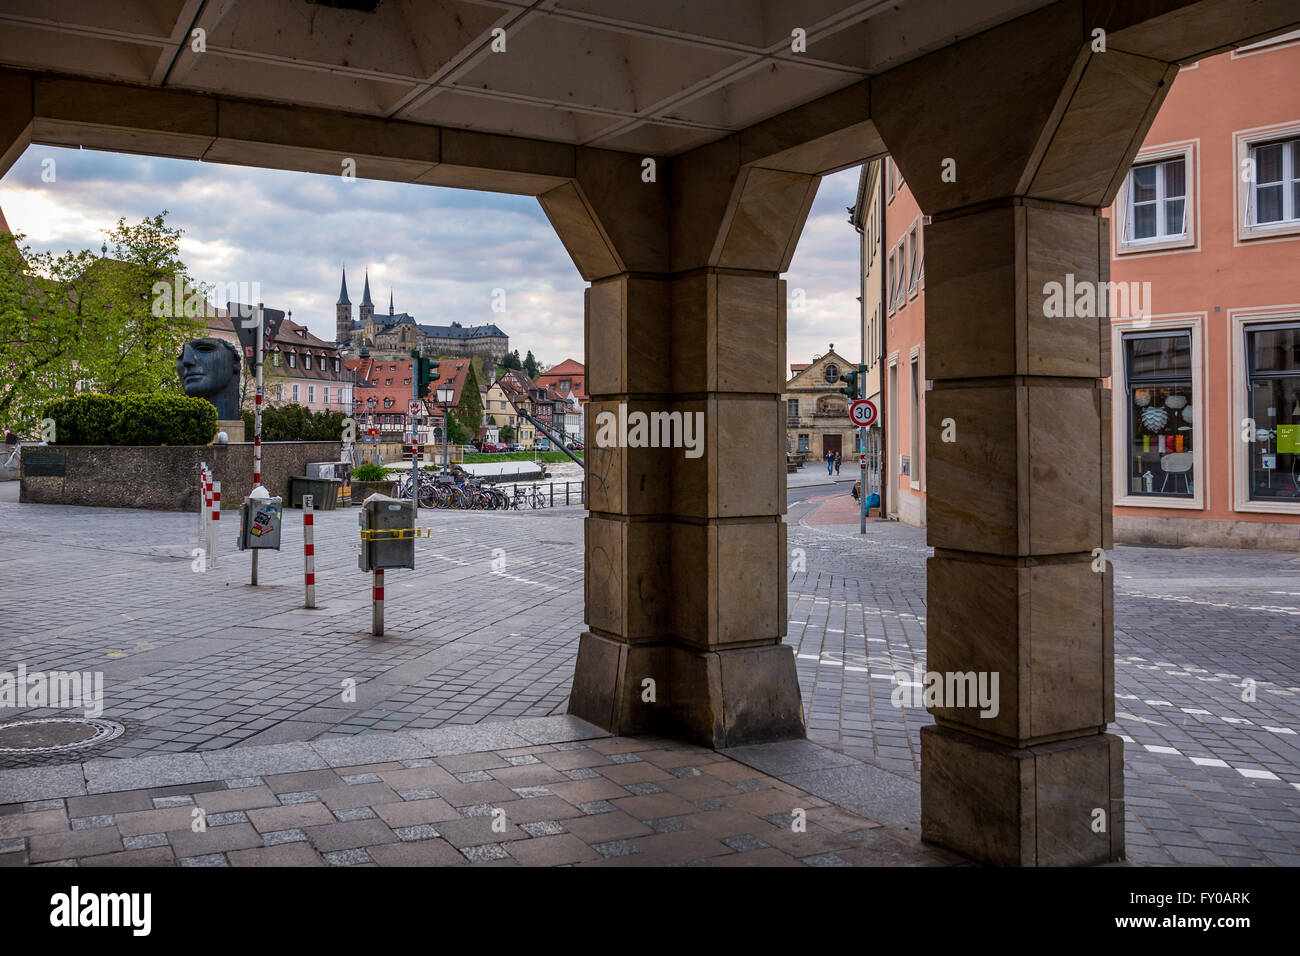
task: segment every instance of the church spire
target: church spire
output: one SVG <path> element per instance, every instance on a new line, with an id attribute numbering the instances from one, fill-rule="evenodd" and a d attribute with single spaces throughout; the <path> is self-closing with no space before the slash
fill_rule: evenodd
<path id="1" fill-rule="evenodd" d="M 343 269 L 340 297 L 336 305 L 351 305 L 348 295 L 346 285 L 346 268 Z"/>
<path id="2" fill-rule="evenodd" d="M 368 307 L 373 309 L 373 304 L 371 297 L 368 279 L 368 269 L 366 272 L 363 299 L 361 303 L 361 307 Z"/>
<path id="3" fill-rule="evenodd" d="M 389 314 L 391 317 L 394 313 L 394 306 L 393 293 L 390 287 L 390 297 Z"/>

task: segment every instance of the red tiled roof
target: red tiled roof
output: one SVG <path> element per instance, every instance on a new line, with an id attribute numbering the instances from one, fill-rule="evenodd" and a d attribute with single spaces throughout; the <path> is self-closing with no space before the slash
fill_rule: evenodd
<path id="1" fill-rule="evenodd" d="M 571 359 L 567 359 L 543 373 L 539 374 L 536 382 L 540 386 L 557 385 L 561 379 L 570 380 L 572 391 L 580 401 L 585 401 L 588 397 L 585 390 L 585 366 Z"/>
<path id="2" fill-rule="evenodd" d="M 356 372 L 357 382 L 353 392 L 357 412 L 404 413 L 412 396 L 411 378 L 413 361 L 382 361 L 367 357 L 366 359 L 344 359 L 344 365 Z M 438 371 L 440 377 L 435 384 L 434 395 L 438 386 L 452 384 L 454 391 L 453 407 L 459 402 L 470 363 L 470 359 L 442 359 Z M 430 400 L 427 407 L 440 409 L 436 402 Z M 371 397 L 377 401 L 373 409 L 369 407 L 368 401 Z M 385 399 L 392 399 L 391 407 L 384 408 Z M 392 385 L 384 384 L 391 380 Z"/>

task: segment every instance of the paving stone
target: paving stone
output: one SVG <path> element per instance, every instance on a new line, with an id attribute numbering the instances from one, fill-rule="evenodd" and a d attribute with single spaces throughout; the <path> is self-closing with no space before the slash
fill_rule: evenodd
<path id="1" fill-rule="evenodd" d="M 398 802 L 377 805 L 373 808 L 378 817 L 391 827 L 401 827 L 459 819 L 463 815 L 441 799 L 430 799 Z"/>
<path id="2" fill-rule="evenodd" d="M 326 789 L 318 792 L 319 799 L 332 810 L 349 809 L 357 807 L 398 802 L 398 795 L 385 783 L 369 783 Z"/>
<path id="3" fill-rule="evenodd" d="M 77 831 L 36 833 L 28 837 L 28 855 L 30 862 L 37 863 L 69 858 L 81 858 L 123 850 L 121 836 L 115 827 L 105 827 Z"/>
<path id="4" fill-rule="evenodd" d="M 67 814 L 63 809 L 7 814 L 0 817 L 0 840 L 42 833 L 61 832 L 71 830 Z"/>
<path id="5" fill-rule="evenodd" d="M 168 846 L 168 841 L 166 833 L 155 833 L 132 836 L 123 836 L 123 847 L 128 850 L 142 849 Z"/>
<path id="6" fill-rule="evenodd" d="M 436 825 L 442 837 L 458 849 L 462 849 L 480 844 L 493 844 L 520 839 L 525 839 L 529 836 L 517 826 L 507 821 L 504 830 L 494 829 L 494 817 L 487 816 L 442 822 Z"/>
<path id="7" fill-rule="evenodd" d="M 507 845 L 508 852 L 526 866 L 555 866 L 597 859 L 601 856 L 584 842 L 569 834 L 559 834 L 513 842 Z"/>
<path id="8" fill-rule="evenodd" d="M 184 867 L 227 867 L 230 865 L 223 854 L 217 853 L 191 857 L 181 858 L 178 861 L 178 865 Z"/>
<path id="9" fill-rule="evenodd" d="M 385 823 L 380 818 L 353 822 L 341 823 L 303 828 L 308 838 L 317 849 L 323 852 L 352 849 L 383 843 L 397 842 L 397 838 Z"/>
<path id="10" fill-rule="evenodd" d="M 231 866 L 236 867 L 247 866 L 270 867 L 288 866 L 292 867 L 305 866 L 317 867 L 327 865 L 321 855 L 306 842 L 287 842 L 281 844 L 233 851 L 228 854 Z"/>
<path id="11" fill-rule="evenodd" d="M 116 829 L 124 836 L 130 836 L 159 833 L 189 828 L 194 818 L 194 807 L 186 805 L 175 807 L 118 814 L 114 817 Z"/>
<path id="12" fill-rule="evenodd" d="M 406 866 L 427 867 L 462 866 L 468 863 L 468 859 L 443 839 L 427 839 L 413 842 L 405 842 L 397 844 L 380 845 L 369 848 L 369 855 L 381 866 Z"/>
<path id="13" fill-rule="evenodd" d="M 90 829 L 98 827 L 114 826 L 114 816 L 111 814 L 88 817 L 73 818 L 69 821 L 72 830 L 77 830 Z"/>
<path id="14" fill-rule="evenodd" d="M 252 810 L 248 812 L 249 821 L 260 831 L 264 833 L 287 829 L 329 824 L 336 820 L 324 803 L 312 802 L 279 807 Z"/>
<path id="15" fill-rule="evenodd" d="M 175 857 L 171 848 L 165 846 L 147 848 L 127 849 L 121 852 L 81 858 L 77 865 L 84 867 L 158 867 L 175 865 Z"/>
<path id="16" fill-rule="evenodd" d="M 263 842 L 259 833 L 249 823 L 237 823 L 223 826 L 210 826 L 205 832 L 195 832 L 189 829 L 171 831 L 168 835 L 169 841 L 178 857 L 191 857 L 262 846 Z"/>
<path id="17" fill-rule="evenodd" d="M 195 798 L 196 804 L 210 813 L 208 814 L 278 806 L 280 802 L 270 788 L 263 786 L 255 786 L 246 788 L 221 790 L 197 794 Z"/>
<path id="18" fill-rule="evenodd" d="M 72 817 L 88 817 L 125 812 L 148 810 L 155 808 L 146 790 L 135 790 L 116 793 L 110 793 L 68 798 L 67 803 L 68 814 Z"/>
<path id="19" fill-rule="evenodd" d="M 264 846 L 276 846 L 290 843 L 303 842 L 307 840 L 305 832 L 300 827 L 281 830 L 262 832 L 262 838 Z"/>
<path id="20" fill-rule="evenodd" d="M 325 863 L 331 866 L 352 866 L 363 865 L 371 863 L 372 859 L 366 849 L 358 848 L 325 852 L 321 854 Z"/>
<path id="21" fill-rule="evenodd" d="M 462 847 L 461 852 L 470 863 L 484 863 L 496 860 L 504 860 L 510 858 L 510 854 L 498 844 L 488 843 Z"/>
<path id="22" fill-rule="evenodd" d="M 538 837 L 555 835 L 566 832 L 564 826 L 555 821 L 538 821 L 529 823 L 521 823 L 519 827 L 532 837 Z"/>

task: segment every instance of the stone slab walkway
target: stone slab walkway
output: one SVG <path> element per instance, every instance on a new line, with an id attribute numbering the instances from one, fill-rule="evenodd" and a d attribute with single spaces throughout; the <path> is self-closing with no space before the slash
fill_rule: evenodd
<path id="1" fill-rule="evenodd" d="M 920 844 L 914 825 L 883 825 L 782 779 L 795 776 L 868 805 L 887 795 L 873 791 L 871 771 L 844 789 L 857 763 L 805 741 L 745 748 L 730 755 L 654 737 L 616 738 L 565 715 L 295 744 L 242 747 L 224 751 L 116 759 L 6 771 L 0 778 L 0 866 L 775 866 L 958 865 L 960 857 Z M 909 803 L 889 798 L 896 816 Z"/>

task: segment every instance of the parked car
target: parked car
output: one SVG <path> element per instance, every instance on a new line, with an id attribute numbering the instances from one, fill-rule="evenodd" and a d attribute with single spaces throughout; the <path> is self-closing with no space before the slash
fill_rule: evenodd
<path id="1" fill-rule="evenodd" d="M 570 450 L 583 450 L 583 442 L 574 440 L 567 443 L 566 448 Z"/>
<path id="2" fill-rule="evenodd" d="M 522 452 L 526 450 L 523 445 L 519 443 L 509 443 L 507 446 L 507 450 L 511 452 Z"/>
<path id="3" fill-rule="evenodd" d="M 507 451 L 507 447 L 504 443 L 483 441 L 479 450 L 484 453 L 501 453 Z"/>

